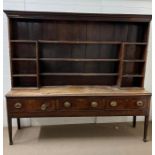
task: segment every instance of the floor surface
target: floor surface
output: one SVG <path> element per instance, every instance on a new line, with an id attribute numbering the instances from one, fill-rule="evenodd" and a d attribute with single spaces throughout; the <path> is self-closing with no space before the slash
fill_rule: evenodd
<path id="1" fill-rule="evenodd" d="M 91 124 L 69 125 L 57 125 L 53 126 L 31 127 L 27 127 L 20 130 L 13 128 L 13 137 L 14 145 L 10 146 L 8 143 L 8 133 L 7 128 L 4 128 L 4 155 L 151 155 L 152 146 L 151 137 L 151 124 L 149 125 L 148 142 L 145 143 L 142 141 L 143 137 L 143 122 L 137 123 L 137 128 L 132 128 L 131 123 L 120 123 L 98 124 Z"/>

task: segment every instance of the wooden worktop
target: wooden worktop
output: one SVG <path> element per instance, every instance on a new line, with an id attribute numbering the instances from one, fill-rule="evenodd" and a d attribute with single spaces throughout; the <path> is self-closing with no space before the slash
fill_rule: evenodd
<path id="1" fill-rule="evenodd" d="M 13 89 L 5 95 L 8 97 L 36 97 L 59 96 L 121 96 L 128 96 L 135 95 L 133 96 L 144 95 L 150 95 L 152 94 L 143 89 L 122 89 L 114 87 L 92 86 L 55 86 L 51 87 L 45 87 L 37 89 Z"/>

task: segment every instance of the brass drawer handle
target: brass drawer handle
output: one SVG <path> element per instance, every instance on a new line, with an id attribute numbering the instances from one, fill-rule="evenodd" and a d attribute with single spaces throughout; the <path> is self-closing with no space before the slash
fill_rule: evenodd
<path id="1" fill-rule="evenodd" d="M 65 102 L 64 103 L 64 107 L 68 108 L 71 107 L 71 103 L 67 101 Z"/>
<path id="2" fill-rule="evenodd" d="M 46 103 L 41 105 L 41 110 L 44 111 L 48 108 L 48 105 Z"/>
<path id="3" fill-rule="evenodd" d="M 98 103 L 94 101 L 92 102 L 91 103 L 91 107 L 95 108 L 96 107 L 98 106 Z"/>
<path id="4" fill-rule="evenodd" d="M 144 105 L 143 101 L 139 100 L 138 102 L 137 100 L 137 106 L 142 107 Z"/>
<path id="5" fill-rule="evenodd" d="M 20 109 L 22 106 L 22 104 L 18 102 L 17 103 L 16 102 L 14 106 L 16 109 Z"/>
<path id="6" fill-rule="evenodd" d="M 111 101 L 110 104 L 112 107 L 116 107 L 117 106 L 117 102 L 115 101 Z"/>

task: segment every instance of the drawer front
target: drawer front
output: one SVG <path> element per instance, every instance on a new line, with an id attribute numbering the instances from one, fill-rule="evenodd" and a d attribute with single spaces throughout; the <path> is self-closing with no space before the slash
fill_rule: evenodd
<path id="1" fill-rule="evenodd" d="M 7 109 L 8 107 L 8 112 L 14 112 L 12 113 L 21 112 L 27 112 L 31 113 L 38 112 L 50 112 L 55 110 L 55 100 L 48 99 L 44 99 L 40 98 L 42 99 L 12 99 L 8 100 Z"/>
<path id="2" fill-rule="evenodd" d="M 143 109 L 148 107 L 148 103 L 149 103 L 148 99 L 142 96 L 138 97 L 115 97 L 107 98 L 105 99 L 106 103 L 105 109 L 114 110 L 130 110 Z"/>
<path id="3" fill-rule="evenodd" d="M 141 115 L 148 114 L 149 112 L 150 97 L 144 96 L 139 96 L 135 97 L 130 96 L 122 97 L 124 96 L 119 96 L 113 97 L 115 96 L 104 97 L 100 96 L 88 97 L 79 97 L 70 96 L 66 97 L 36 98 L 7 98 L 7 104 L 8 114 L 14 117 L 16 116 L 25 117 L 29 116 L 32 117 L 44 117 L 55 116 L 57 117 L 62 116 L 60 117 L 67 116 L 110 116 L 119 115 L 117 116 L 124 115 Z"/>
<path id="4" fill-rule="evenodd" d="M 76 111 L 80 110 L 78 111 L 83 110 L 103 110 L 105 106 L 105 104 L 104 100 L 101 99 L 103 98 L 98 97 L 100 98 L 87 97 L 89 98 L 85 97 L 87 98 L 82 97 L 84 98 L 80 97 L 81 98 L 77 97 L 64 97 L 66 98 L 61 98 L 57 100 L 57 104 L 58 110 L 63 111 Z"/>

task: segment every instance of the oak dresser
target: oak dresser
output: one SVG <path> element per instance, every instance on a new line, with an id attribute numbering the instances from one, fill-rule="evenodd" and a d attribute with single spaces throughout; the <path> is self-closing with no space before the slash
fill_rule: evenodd
<path id="1" fill-rule="evenodd" d="M 6 94 L 9 138 L 10 144 L 13 145 L 12 134 L 12 119 L 17 118 L 18 129 L 20 129 L 20 118 L 39 117 L 54 117 L 107 116 L 133 116 L 133 127 L 136 127 L 136 116 L 145 116 L 144 127 L 144 135 L 143 140 L 147 141 L 147 133 L 151 94 L 144 89 L 144 82 L 148 40 L 149 27 L 151 19 L 150 15 L 93 14 L 79 13 L 33 12 L 9 11 L 5 11 L 8 17 L 9 25 L 9 37 L 11 76 L 12 89 Z"/>

